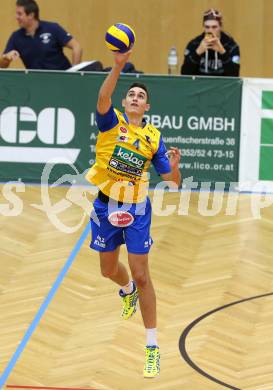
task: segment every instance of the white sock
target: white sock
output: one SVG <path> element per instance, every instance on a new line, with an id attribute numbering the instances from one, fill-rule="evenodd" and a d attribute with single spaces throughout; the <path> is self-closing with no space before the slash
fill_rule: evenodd
<path id="1" fill-rule="evenodd" d="M 146 329 L 146 345 L 149 346 L 157 346 L 157 329 L 155 328 L 149 328 L 151 329 Z"/>
<path id="2" fill-rule="evenodd" d="M 130 282 L 126 285 L 122 287 L 122 290 L 124 294 L 130 294 L 132 293 L 134 288 L 133 283 L 132 281 L 128 281 Z"/>

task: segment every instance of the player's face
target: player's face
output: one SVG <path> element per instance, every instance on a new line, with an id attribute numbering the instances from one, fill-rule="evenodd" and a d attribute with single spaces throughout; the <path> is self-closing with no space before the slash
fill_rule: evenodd
<path id="1" fill-rule="evenodd" d="M 221 32 L 221 26 L 217 20 L 208 20 L 204 22 L 204 29 L 205 33 L 212 33 L 219 37 Z"/>
<path id="2" fill-rule="evenodd" d="M 122 103 L 126 113 L 130 114 L 131 113 L 142 115 L 144 115 L 145 112 L 149 110 L 150 106 L 147 102 L 147 95 L 146 91 L 141 88 L 137 87 L 132 87 L 128 92 L 125 99 L 124 98 Z"/>
<path id="3" fill-rule="evenodd" d="M 25 28 L 29 26 L 32 22 L 34 18 L 33 17 L 33 13 L 32 13 L 28 15 L 26 13 L 23 6 L 17 6 L 16 9 L 16 19 L 18 23 L 18 24 L 21 28 Z"/>

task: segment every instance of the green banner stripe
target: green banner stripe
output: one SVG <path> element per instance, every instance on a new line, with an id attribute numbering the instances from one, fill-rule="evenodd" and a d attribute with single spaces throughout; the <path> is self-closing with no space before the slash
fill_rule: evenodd
<path id="1" fill-rule="evenodd" d="M 265 109 L 273 109 L 273 91 L 263 91 L 262 94 L 262 108 Z"/>
<path id="2" fill-rule="evenodd" d="M 261 144 L 272 144 L 273 142 L 273 119 L 268 118 L 264 118 L 262 119 L 261 128 Z"/>
<path id="3" fill-rule="evenodd" d="M 260 160 L 259 179 L 260 180 L 273 180 L 273 168 L 272 170 L 273 162 L 273 147 L 261 147 Z"/>

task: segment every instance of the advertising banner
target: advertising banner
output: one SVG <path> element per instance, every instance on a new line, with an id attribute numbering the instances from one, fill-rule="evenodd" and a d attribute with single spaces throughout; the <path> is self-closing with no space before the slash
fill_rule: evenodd
<path id="1" fill-rule="evenodd" d="M 95 161 L 95 149 L 97 130 L 95 119 L 96 103 L 99 89 L 107 74 L 51 72 L 0 71 L 1 98 L 0 103 L 0 181 L 19 180 L 40 183 L 43 169 L 47 162 L 51 162 L 53 167 L 50 176 L 50 181 L 54 182 L 63 175 L 67 173 L 82 175 Z M 122 75 L 113 98 L 113 105 L 122 111 L 121 102 L 129 86 L 136 81 L 145 83 L 150 91 L 151 101 L 151 109 L 145 118 L 161 131 L 167 147 L 175 146 L 181 149 L 182 157 L 180 167 L 183 177 L 192 177 L 195 182 L 237 182 L 238 178 L 241 95 L 242 80 L 231 78 L 203 78 L 166 76 Z M 151 172 L 151 186 L 155 186 L 159 179 L 152 167 Z M 264 168 L 261 168 L 264 176 Z"/>

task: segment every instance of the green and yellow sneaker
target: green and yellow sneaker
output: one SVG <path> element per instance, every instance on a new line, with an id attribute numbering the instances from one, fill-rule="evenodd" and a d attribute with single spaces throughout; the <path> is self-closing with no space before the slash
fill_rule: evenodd
<path id="1" fill-rule="evenodd" d="M 122 318 L 127 320 L 128 319 L 136 312 L 137 308 L 138 293 L 137 288 L 134 282 L 133 283 L 133 290 L 131 294 L 125 294 L 122 289 L 119 292 L 119 294 L 123 301 L 123 305 L 122 314 L 121 313 Z"/>
<path id="2" fill-rule="evenodd" d="M 160 358 L 159 347 L 157 346 L 146 346 L 146 359 L 143 374 L 145 378 L 152 378 L 160 374 Z"/>

